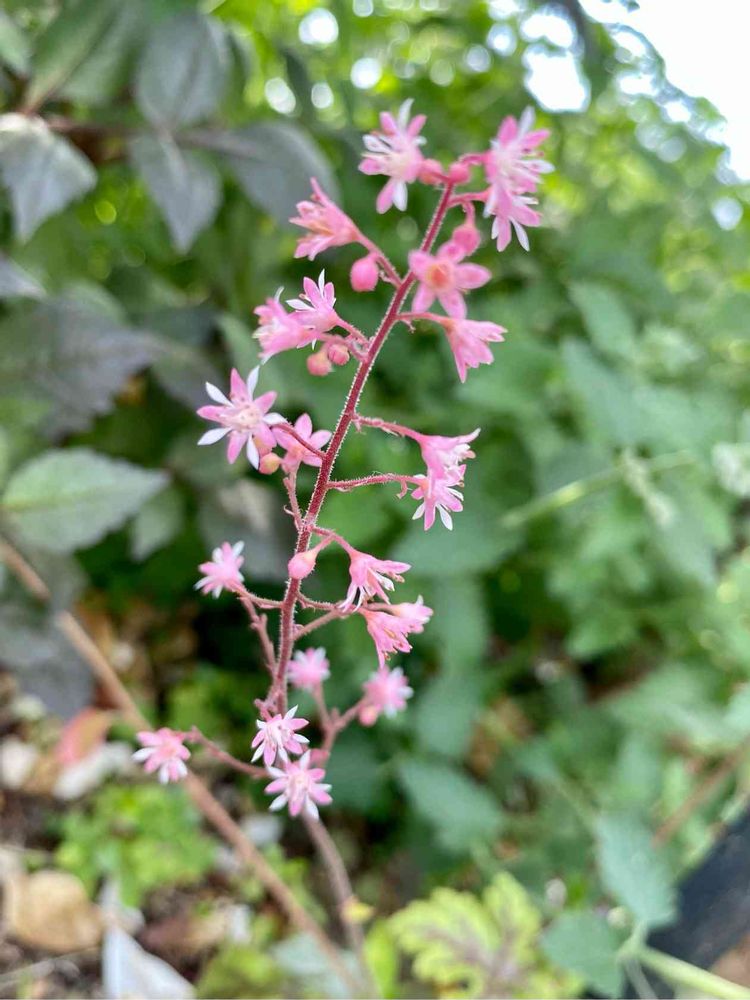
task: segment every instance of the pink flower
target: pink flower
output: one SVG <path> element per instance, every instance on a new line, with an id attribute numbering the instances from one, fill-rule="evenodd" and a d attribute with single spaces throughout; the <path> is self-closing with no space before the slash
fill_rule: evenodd
<path id="1" fill-rule="evenodd" d="M 313 690 L 323 683 L 330 676 L 329 663 L 324 648 L 320 647 L 297 652 L 289 663 L 287 674 L 289 680 L 295 687 L 305 690 Z"/>
<path id="2" fill-rule="evenodd" d="M 372 610 L 365 606 L 358 609 L 365 619 L 367 628 L 375 644 L 380 667 L 385 668 L 385 659 L 395 651 L 408 652 L 412 649 L 406 637 L 413 633 L 421 633 L 425 624 L 432 615 L 432 610 L 424 605 L 420 596 L 416 603 L 392 605 L 388 610 Z"/>
<path id="3" fill-rule="evenodd" d="M 347 546 L 347 551 L 350 557 L 350 565 L 349 569 L 351 581 L 345 600 L 340 606 L 343 611 L 349 609 L 356 603 L 357 608 L 368 597 L 378 596 L 387 603 L 388 599 L 386 591 L 393 591 L 394 581 L 403 583 L 403 578 L 400 574 L 407 571 L 411 568 L 410 564 L 388 560 L 382 560 Z"/>
<path id="4" fill-rule="evenodd" d="M 297 709 L 296 705 L 284 715 L 277 714 L 265 720 L 258 720 L 256 724 L 259 731 L 253 740 L 251 746 L 256 750 L 251 760 L 256 761 L 262 754 L 264 766 L 269 767 L 273 764 L 277 757 L 286 763 L 289 759 L 288 753 L 300 754 L 304 753 L 304 745 L 309 742 L 306 737 L 298 735 L 297 731 L 308 725 L 308 720 L 294 718 Z"/>
<path id="5" fill-rule="evenodd" d="M 530 249 L 524 226 L 539 226 L 542 217 L 532 207 L 537 201 L 528 195 L 535 191 L 540 181 L 540 175 L 553 169 L 552 165 L 535 155 L 534 151 L 549 135 L 548 130 L 531 131 L 534 118 L 532 108 L 526 108 L 518 122 L 511 116 L 504 119 L 489 150 L 484 156 L 485 173 L 490 186 L 486 195 L 485 214 L 494 216 L 492 234 L 497 240 L 498 250 L 504 249 L 511 239 L 511 226 L 524 250 Z"/>
<path id="6" fill-rule="evenodd" d="M 265 362 L 271 357 L 281 352 L 306 346 L 313 342 L 314 334 L 300 323 L 294 315 L 286 311 L 278 299 L 279 291 L 276 298 L 268 298 L 265 304 L 257 307 L 254 311 L 259 318 L 261 324 L 254 335 L 261 345 L 261 360 Z"/>
<path id="7" fill-rule="evenodd" d="M 434 523 L 437 512 L 443 524 L 448 530 L 452 530 L 452 513 L 460 512 L 463 508 L 463 495 L 457 487 L 463 485 L 464 465 L 456 469 L 450 477 L 429 475 L 416 477 L 420 482 L 411 495 L 413 499 L 422 501 L 413 515 L 413 521 L 424 515 L 424 527 L 427 531 Z"/>
<path id="8" fill-rule="evenodd" d="M 208 431 L 199 439 L 198 445 L 213 444 L 228 435 L 227 458 L 233 464 L 244 447 L 249 461 L 257 470 L 261 454 L 273 449 L 276 442 L 270 426 L 285 420 L 280 414 L 268 412 L 276 397 L 276 392 L 266 392 L 255 400 L 252 396 L 258 381 L 259 367 L 250 372 L 245 383 L 235 368 L 231 372 L 229 400 L 216 386 L 206 382 L 207 393 L 218 404 L 201 407 L 196 413 L 204 419 L 217 423 L 221 426 Z"/>
<path id="9" fill-rule="evenodd" d="M 366 153 L 359 167 L 360 171 L 369 175 L 384 175 L 390 178 L 379 194 L 376 203 L 377 213 L 384 213 L 392 205 L 403 211 L 407 204 L 407 184 L 413 182 L 418 178 L 424 159 L 419 148 L 426 140 L 419 134 L 426 119 L 424 115 L 419 115 L 409 121 L 412 100 L 403 103 L 395 120 L 389 113 L 383 113 L 380 117 L 381 131 L 363 136 Z"/>
<path id="10" fill-rule="evenodd" d="M 438 479 L 450 479 L 459 474 L 466 461 L 476 456 L 469 446 L 480 433 L 479 427 L 469 434 L 453 437 L 449 437 L 434 435 L 426 435 L 412 431 L 410 435 L 419 445 L 429 474 Z"/>
<path id="11" fill-rule="evenodd" d="M 285 472 L 289 473 L 298 468 L 301 463 L 314 467 L 320 467 L 322 460 L 282 428 L 277 428 L 274 433 L 277 443 L 287 451 L 281 461 L 281 466 Z M 326 430 L 312 431 L 312 422 L 310 416 L 305 413 L 300 416 L 293 426 L 298 435 L 314 447 L 320 450 L 330 439 L 332 433 Z"/>
<path id="12" fill-rule="evenodd" d="M 192 756 L 184 743 L 187 734 L 164 727 L 154 731 L 142 731 L 135 734 L 142 747 L 133 754 L 133 760 L 144 763 L 144 771 L 149 774 L 159 769 L 159 782 L 179 781 L 187 775 L 187 768 L 184 762 Z"/>
<path id="13" fill-rule="evenodd" d="M 350 272 L 350 278 L 352 289 L 358 292 L 372 291 L 377 285 L 379 278 L 379 271 L 376 254 L 371 253 L 354 262 Z"/>
<path id="14" fill-rule="evenodd" d="M 477 368 L 481 364 L 491 364 L 494 357 L 487 344 L 493 342 L 503 342 L 506 330 L 501 326 L 491 322 L 448 317 L 440 320 L 452 351 L 461 383 L 466 381 L 467 369 Z"/>
<path id="15" fill-rule="evenodd" d="M 244 547 L 244 541 L 239 541 L 232 547 L 227 541 L 212 551 L 212 560 L 199 565 L 199 570 L 205 574 L 194 586 L 204 594 L 212 593 L 216 599 L 224 589 L 235 593 L 243 587 L 243 577 L 240 570 L 245 558 L 241 555 Z"/>
<path id="16" fill-rule="evenodd" d="M 333 307 L 336 301 L 333 283 L 325 281 L 325 272 L 321 271 L 317 284 L 309 277 L 303 278 L 303 285 L 304 291 L 299 298 L 288 300 L 288 304 L 295 310 L 294 316 L 304 328 L 318 334 L 325 333 L 339 324 L 339 318 Z"/>
<path id="17" fill-rule="evenodd" d="M 365 695 L 363 704 L 359 712 L 359 719 L 362 724 L 368 726 L 373 725 L 381 713 L 389 717 L 406 708 L 406 702 L 413 694 L 413 690 L 409 685 L 402 668 L 389 669 L 385 667 L 379 667 L 363 685 Z"/>
<path id="18" fill-rule="evenodd" d="M 413 303 L 414 312 L 423 312 L 428 309 L 436 297 L 447 313 L 451 316 L 461 319 L 466 316 L 466 308 L 462 293 L 481 286 L 490 280 L 491 272 L 485 267 L 474 264 L 461 264 L 465 252 L 457 243 L 447 242 L 441 246 L 434 256 L 424 251 L 417 250 L 409 253 L 409 265 L 419 284 Z"/>
<path id="19" fill-rule="evenodd" d="M 313 260 L 317 254 L 329 248 L 348 244 L 357 241 L 360 234 L 354 222 L 323 192 L 315 178 L 311 178 L 312 194 L 311 200 L 301 201 L 296 205 L 299 215 L 290 219 L 291 223 L 308 230 L 309 234 L 300 238 L 295 251 L 295 258 L 307 256 L 309 260 Z"/>
<path id="20" fill-rule="evenodd" d="M 270 810 L 275 811 L 288 806 L 290 815 L 296 817 L 303 811 L 314 820 L 319 816 L 317 805 L 329 805 L 332 799 L 329 793 L 331 785 L 322 783 L 325 776 L 324 768 L 310 766 L 310 752 L 308 751 L 297 761 L 287 761 L 281 769 L 270 766 L 269 771 L 274 780 L 264 789 L 267 794 L 281 793 L 270 803 Z"/>

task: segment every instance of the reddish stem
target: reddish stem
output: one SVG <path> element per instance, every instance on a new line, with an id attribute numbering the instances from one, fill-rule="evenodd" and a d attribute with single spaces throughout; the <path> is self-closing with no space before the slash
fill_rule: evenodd
<path id="1" fill-rule="evenodd" d="M 397 483 L 404 487 L 408 484 L 417 486 L 422 485 L 422 481 L 417 477 L 392 473 L 385 474 L 375 474 L 354 479 L 344 480 L 331 480 L 328 484 L 327 488 L 337 490 L 341 492 L 346 492 L 362 486 L 393 483 Z"/>
<path id="2" fill-rule="evenodd" d="M 324 456 L 297 541 L 295 555 L 306 551 L 327 492 L 332 470 L 344 440 L 353 421 L 364 386 L 383 345 L 415 280 L 410 270 L 396 289 L 378 330 L 370 341 L 370 345 L 354 376 L 345 404 Z M 271 704 L 275 702 L 279 711 L 286 711 L 286 669 L 294 647 L 294 617 L 300 586 L 300 580 L 290 580 L 282 603 L 276 674 L 268 699 Z M 447 184 L 420 247 L 423 252 L 431 249 L 447 212 L 454 186 Z"/>
<path id="3" fill-rule="evenodd" d="M 314 446 L 300 435 L 291 424 L 285 423 L 281 423 L 276 426 L 286 434 L 293 438 L 306 449 L 321 460 L 325 458 L 325 453 Z"/>

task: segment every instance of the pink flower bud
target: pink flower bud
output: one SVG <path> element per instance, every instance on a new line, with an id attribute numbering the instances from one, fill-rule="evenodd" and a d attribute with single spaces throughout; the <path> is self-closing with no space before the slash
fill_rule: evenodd
<path id="1" fill-rule="evenodd" d="M 350 352 L 344 344 L 336 343 L 329 343 L 326 349 L 328 360 L 335 365 L 342 366 L 346 364 L 350 358 Z"/>
<path id="2" fill-rule="evenodd" d="M 459 185 L 466 183 L 470 176 L 470 169 L 465 163 L 455 162 L 450 167 L 448 171 L 448 177 L 451 183 Z"/>
<path id="3" fill-rule="evenodd" d="M 480 241 L 480 235 L 475 225 L 472 221 L 467 220 L 455 229 L 451 237 L 451 242 L 461 248 L 465 256 L 472 255 L 479 245 Z"/>
<path id="4" fill-rule="evenodd" d="M 261 457 L 259 465 L 259 472 L 263 474 L 274 474 L 281 465 L 281 457 L 273 452 L 269 452 Z"/>
<path id="5" fill-rule="evenodd" d="M 332 371 L 332 365 L 327 355 L 325 348 L 324 348 L 308 356 L 306 363 L 309 373 L 315 376 L 326 376 Z"/>
<path id="6" fill-rule="evenodd" d="M 300 580 L 306 577 L 313 571 L 316 562 L 317 552 L 313 549 L 293 555 L 289 561 L 288 566 L 288 571 L 291 578 L 296 580 Z"/>
<path id="7" fill-rule="evenodd" d="M 369 254 L 354 263 L 351 269 L 350 276 L 351 284 L 354 291 L 361 292 L 372 291 L 377 285 L 379 278 L 379 273 L 376 258 L 374 254 Z"/>
<path id="8" fill-rule="evenodd" d="M 436 159 L 425 159 L 421 166 L 419 174 L 419 180 L 423 183 L 432 185 L 441 183 L 444 179 L 444 175 L 442 166 Z"/>

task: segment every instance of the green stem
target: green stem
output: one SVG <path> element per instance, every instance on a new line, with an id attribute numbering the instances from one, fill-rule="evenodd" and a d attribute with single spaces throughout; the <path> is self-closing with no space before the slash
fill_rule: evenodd
<path id="1" fill-rule="evenodd" d="M 506 512 L 499 520 L 502 528 L 516 528 L 537 517 L 552 513 L 595 493 L 619 481 L 622 477 L 622 467 L 618 465 L 613 467 L 569 483 L 541 497 L 537 498 Z M 659 473 L 693 464 L 696 458 L 686 450 L 654 457 L 643 462 L 644 467 L 651 473 Z"/>
<path id="2" fill-rule="evenodd" d="M 641 963 L 675 986 L 684 987 L 694 992 L 699 996 L 711 997 L 720 1000 L 748 1000 L 750 996 L 750 989 L 729 981 L 708 971 L 641 944 L 633 954 Z"/>

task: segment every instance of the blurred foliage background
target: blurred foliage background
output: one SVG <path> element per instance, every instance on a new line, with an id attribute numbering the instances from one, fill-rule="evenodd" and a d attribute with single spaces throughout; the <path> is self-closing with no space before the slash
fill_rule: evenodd
<path id="1" fill-rule="evenodd" d="M 486 146 L 503 116 L 538 101 L 528 88 L 538 61 L 568 59 L 584 95 L 580 110 L 541 114 L 555 171 L 544 184 L 545 228 L 533 232 L 530 255 L 513 245 L 499 257 L 488 240 L 477 256 L 497 277 L 472 298 L 471 314 L 509 328 L 494 362 L 458 384 L 446 344 L 432 332 L 393 335 L 367 388 L 364 410 L 438 434 L 482 429 L 453 534 L 409 523 L 410 508 L 382 489 L 329 499 L 323 519 L 359 547 L 414 563 L 408 582 L 437 612 L 405 666 L 417 694 L 400 718 L 342 735 L 328 769 L 335 799 L 329 815 L 361 897 L 381 919 L 440 885 L 476 893 L 508 872 L 525 888 L 533 941 L 545 926 L 545 955 L 592 988 L 616 994 L 622 983 L 615 955 L 627 927 L 658 925 L 673 914 L 673 884 L 710 847 L 717 824 L 744 808 L 750 775 L 743 758 L 709 799 L 674 826 L 662 827 L 718 763 L 750 737 L 750 570 L 747 499 L 750 495 L 748 189 L 730 176 L 713 107 L 673 89 L 648 41 L 626 28 L 596 23 L 578 5 L 434 0 L 221 0 L 208 5 L 181 0 L 73 0 L 63 3 L 6 1 L 0 20 L 0 234 L 0 438 L 1 530 L 51 584 L 54 607 L 44 610 L 6 573 L 1 579 L 0 660 L 18 687 L 3 715 L 4 732 L 31 744 L 51 738 L 18 692 L 35 694 L 50 715 L 67 720 L 98 700 L 87 671 L 53 626 L 54 610 L 75 604 L 154 724 L 200 728 L 245 757 L 264 678 L 241 612 L 230 599 L 201 600 L 192 592 L 197 565 L 217 542 L 245 538 L 247 576 L 261 593 L 279 597 L 291 544 L 280 482 L 226 464 L 222 449 L 197 450 L 204 380 L 223 384 L 232 364 L 245 371 L 256 362 L 252 309 L 282 284 L 291 296 L 313 266 L 292 259 L 296 234 L 284 223 L 314 174 L 397 263 L 402 261 L 433 208 L 431 191 L 413 189 L 407 213 L 375 216 L 376 182 L 357 173 L 361 133 L 408 97 L 426 115 L 430 154 L 444 159 Z M 60 828 L 49 805 L 36 833 L 93 892 L 105 874 L 134 868 L 110 814 L 127 795 L 131 817 L 153 811 L 147 787 L 90 791 Z M 332 428 L 350 375 L 344 369 L 314 380 L 295 351 L 271 361 L 261 374 L 286 416 L 309 410 L 316 426 Z M 332 663 L 329 701 L 346 706 L 373 667 L 373 650 L 360 621 L 320 632 Z M 272 995 L 283 973 L 255 966 L 225 949 L 190 972 L 210 995 Z M 351 437 L 338 467 L 342 478 L 383 468 L 413 471 L 402 442 L 370 434 Z M 141 905 L 155 887 L 200 880 L 212 866 L 198 830 L 168 871 L 158 867 L 125 887 L 131 903 Z M 354 252 L 344 248 L 319 261 L 337 287 L 342 313 L 366 330 L 374 329 L 387 298 L 346 292 Z M 370 941 L 387 995 L 431 987 L 396 985 L 391 925 L 375 922 Z M 337 595 L 346 568 L 328 552 L 312 581 L 320 596 Z M 565 995 L 571 983 L 540 970 L 512 995 Z M 308 850 L 290 826 L 275 861 L 290 866 Z M 239 813 L 263 796 L 237 781 L 227 798 Z M 648 837 L 662 828 L 663 849 L 650 851 Z M 465 995 L 503 987 L 478 980 Z M 624 907 L 607 924 L 601 904 Z M 90 848 L 112 839 L 98 862 Z"/>

